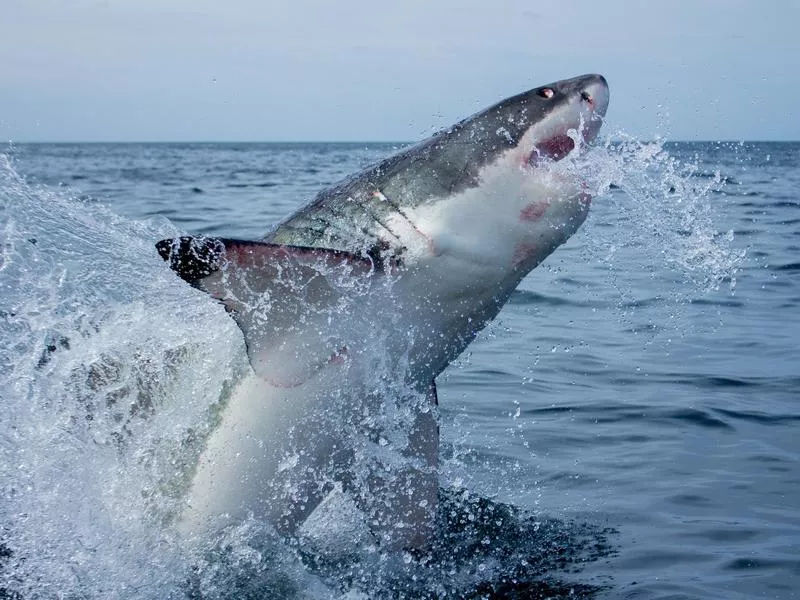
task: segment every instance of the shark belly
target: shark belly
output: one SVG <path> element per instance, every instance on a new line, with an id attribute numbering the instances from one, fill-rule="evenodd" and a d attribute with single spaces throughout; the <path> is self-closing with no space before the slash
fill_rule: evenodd
<path id="1" fill-rule="evenodd" d="M 320 424 L 320 410 L 323 403 L 319 396 L 325 392 L 323 386 L 336 376 L 335 367 L 329 367 L 308 383 L 294 388 L 278 387 L 251 373 L 246 376 L 223 409 L 219 422 L 207 440 L 205 449 L 199 459 L 179 527 L 185 535 L 205 535 L 250 518 L 270 523 L 280 532 L 289 532 L 316 506 L 324 492 L 323 472 L 337 471 L 346 459 L 336 456 L 337 441 L 332 428 L 323 433 L 310 424 Z M 296 475 L 302 472 L 305 476 L 300 479 Z M 331 419 L 328 412 L 322 418 Z"/>
<path id="2" fill-rule="evenodd" d="M 386 548 L 419 547 L 431 536 L 438 491 L 438 430 L 435 393 L 428 359 L 413 363 L 418 341 L 429 336 L 413 337 L 420 323 L 412 313 L 377 328 L 373 324 L 380 321 L 369 306 L 380 312 L 396 300 L 382 288 L 358 296 L 358 313 L 340 315 L 337 330 L 349 330 L 346 347 L 300 384 L 284 385 L 254 373 L 247 374 L 224 405 L 197 464 L 178 528 L 188 538 L 205 539 L 229 526 L 251 519 L 271 525 L 278 533 L 292 536 L 329 494 L 343 491 L 358 508 L 365 523 L 369 521 L 374 540 Z M 384 412 L 402 412 L 403 427 L 387 426 Z M 385 379 L 395 379 L 403 384 L 375 390 Z"/>

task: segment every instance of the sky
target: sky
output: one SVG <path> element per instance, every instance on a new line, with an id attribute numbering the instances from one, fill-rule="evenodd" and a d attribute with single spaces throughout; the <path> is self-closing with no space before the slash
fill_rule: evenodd
<path id="1" fill-rule="evenodd" d="M 648 139 L 659 137 L 674 140 L 800 140 L 800 34 L 800 0 L 672 0 L 665 2 L 622 0 L 396 0 L 388 3 L 375 0 L 3 0 L 0 4 L 0 141 L 408 141 L 420 139 L 507 96 L 560 79 L 591 72 L 603 73 L 609 81 L 611 96 L 606 129 Z"/>

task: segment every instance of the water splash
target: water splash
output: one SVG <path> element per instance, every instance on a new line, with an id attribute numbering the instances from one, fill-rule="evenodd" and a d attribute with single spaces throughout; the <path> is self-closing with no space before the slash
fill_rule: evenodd
<path id="1" fill-rule="evenodd" d="M 368 543 L 352 555 L 359 531 L 340 531 L 341 537 L 318 552 L 300 539 L 287 541 L 253 522 L 227 532 L 214 548 L 185 547 L 165 525 L 176 512 L 185 482 L 185 463 L 190 463 L 220 401 L 227 396 L 246 361 L 237 327 L 211 299 L 191 291 L 160 262 L 152 241 L 179 234 L 167 221 L 127 221 L 100 207 L 23 181 L 6 156 L 0 156 L 0 335 L 0 379 L 5 415 L 0 426 L 0 587 L 26 597 L 223 597 L 271 594 L 275 597 L 355 597 L 412 595 L 484 597 L 516 581 L 554 596 L 568 596 L 570 585 L 557 586 L 553 575 L 565 559 L 580 555 L 575 537 L 586 534 L 586 546 L 601 545 L 602 533 L 564 522 L 538 520 L 509 508 L 446 491 L 438 515 L 437 558 L 382 552 Z M 614 272 L 615 258 L 621 252 L 640 252 L 640 264 L 657 277 L 655 265 L 668 264 L 677 278 L 663 287 L 676 293 L 717 288 L 726 280 L 733 282 L 742 255 L 733 249 L 731 235 L 714 230 L 715 200 L 727 182 L 719 172 L 706 177 L 699 164 L 679 162 L 659 142 L 645 143 L 626 138 L 620 143 L 605 142 L 553 166 L 579 178 L 595 199 L 590 254 Z M 400 407 L 387 403 L 384 421 L 375 424 L 395 446 L 402 446 L 402 428 L 387 422 L 409 418 Z M 455 464 L 475 459 L 473 439 L 463 439 L 446 468 L 464 476 L 472 467 Z M 350 520 L 341 506 L 316 525 L 318 531 Z M 384 450 L 379 440 L 360 449 L 365 465 Z M 520 534 L 530 543 L 521 547 Z"/>
<path id="2" fill-rule="evenodd" d="M 237 333 L 204 297 L 188 295 L 153 255 L 152 238 L 173 231 L 168 224 L 128 222 L 99 207 L 87 205 L 46 188 L 28 185 L 15 171 L 7 156 L 0 155 L 1 260 L 0 371 L 4 417 L 0 426 L 0 477 L 3 499 L 0 505 L 0 545 L 6 555 L 0 563 L 0 589 L 12 590 L 24 597 L 159 597 L 182 584 L 183 560 L 163 522 L 175 508 L 175 497 L 164 491 L 178 467 L 175 449 L 191 452 L 190 434 L 206 427 L 208 407 L 217 401 L 236 374 Z M 198 325 L 219 320 L 213 331 Z"/>
<path id="3" fill-rule="evenodd" d="M 679 160 L 666 150 L 664 140 L 640 141 L 618 130 L 599 144 L 585 148 L 578 146 L 568 158 L 554 165 L 553 170 L 566 176 L 580 179 L 586 192 L 595 198 L 591 219 L 587 225 L 592 241 L 592 255 L 613 270 L 616 256 L 619 252 L 636 251 L 643 270 L 654 275 L 665 264 L 678 279 L 663 287 L 664 293 L 685 300 L 685 296 L 697 291 L 710 292 L 718 290 L 723 282 L 728 282 L 732 292 L 735 287 L 735 278 L 746 253 L 735 248 L 733 230 L 719 231 L 715 224 L 724 190 L 729 181 L 720 171 L 706 172 L 697 156 L 690 162 Z"/>

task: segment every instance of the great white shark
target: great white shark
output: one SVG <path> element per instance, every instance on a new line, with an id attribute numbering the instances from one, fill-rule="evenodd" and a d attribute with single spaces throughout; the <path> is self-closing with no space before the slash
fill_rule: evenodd
<path id="1" fill-rule="evenodd" d="M 268 522 L 280 532 L 292 534 L 332 489 L 347 491 L 362 511 L 380 543 L 388 547 L 423 547 L 430 534 L 436 506 L 438 439 L 435 379 L 498 313 L 520 281 L 578 229 L 586 218 L 591 200 L 580 180 L 557 175 L 549 167 L 596 137 L 609 102 L 608 85 L 601 75 L 585 75 L 538 87 L 504 100 L 324 190 L 258 241 L 183 236 L 157 243 L 158 252 L 182 278 L 220 301 L 242 330 L 252 370 L 222 409 L 198 461 L 179 526 L 187 535 L 201 536 L 250 517 Z M 353 466 L 369 454 L 369 468 Z M 393 402 L 379 400 L 388 393 L 397 395 Z"/>

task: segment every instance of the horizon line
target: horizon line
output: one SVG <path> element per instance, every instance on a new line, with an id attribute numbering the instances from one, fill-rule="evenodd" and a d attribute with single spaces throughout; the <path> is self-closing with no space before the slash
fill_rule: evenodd
<path id="1" fill-rule="evenodd" d="M 350 145 L 367 144 L 400 144 L 405 145 L 417 143 L 422 140 L 157 140 L 31 140 L 7 140 L 5 145 L 51 145 L 128 144 L 132 145 L 181 144 L 304 144 L 346 144 Z M 658 142 L 665 143 L 692 143 L 747 144 L 770 143 L 800 143 L 800 139 L 795 140 L 787 139 L 712 139 L 680 140 L 651 138 L 635 140 L 646 143 Z M 613 139 L 612 143 L 627 141 L 619 139 Z"/>

